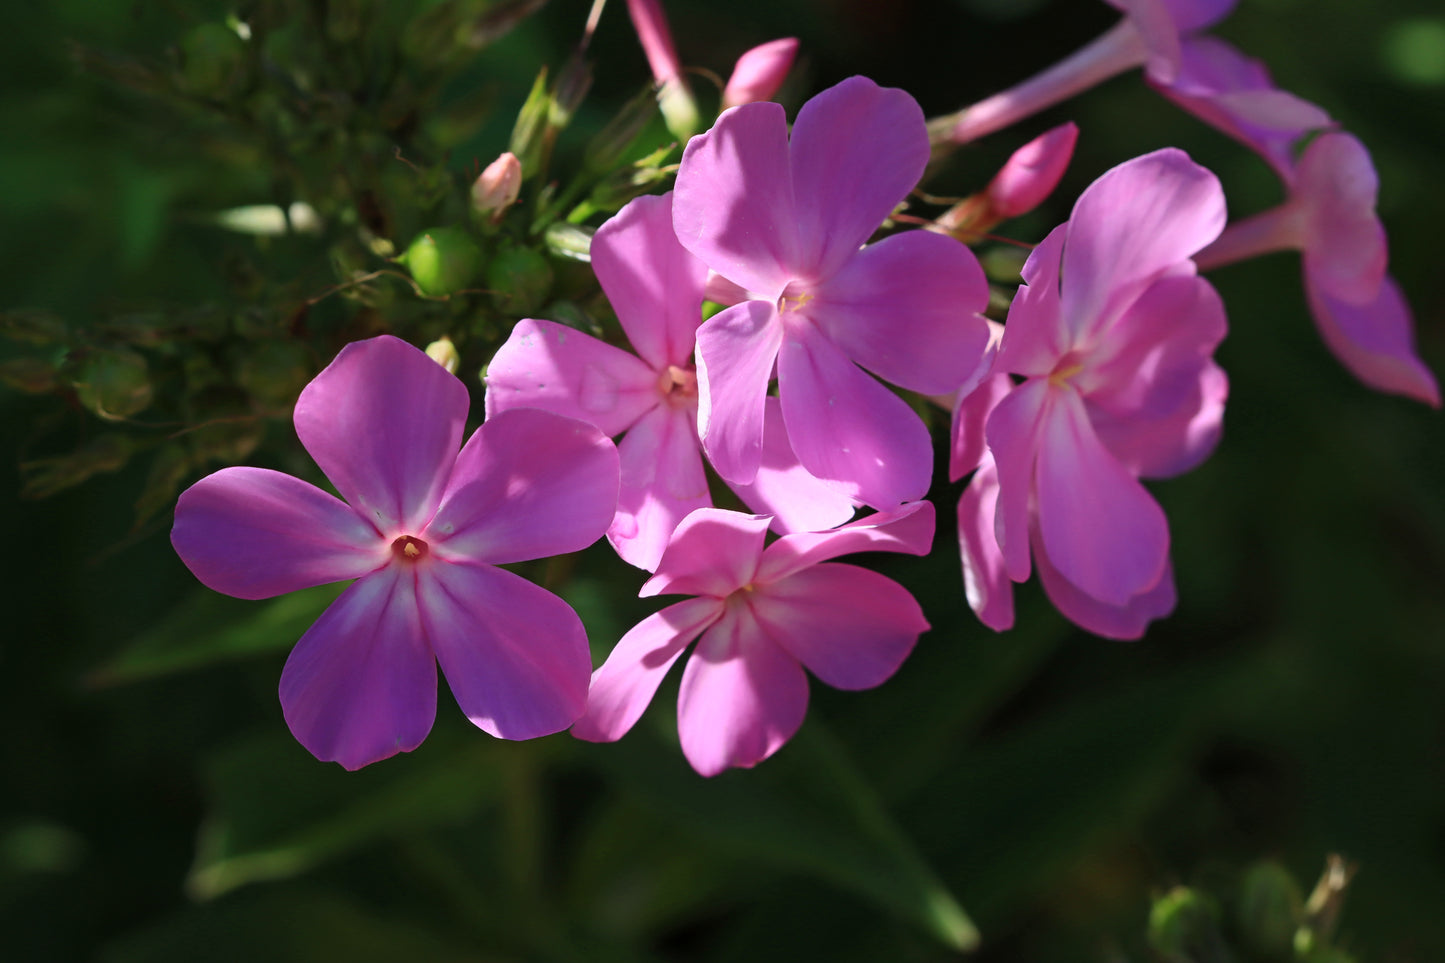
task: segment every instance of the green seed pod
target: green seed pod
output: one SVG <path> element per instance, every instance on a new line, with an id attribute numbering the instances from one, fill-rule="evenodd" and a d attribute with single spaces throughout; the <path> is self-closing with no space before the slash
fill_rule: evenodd
<path id="1" fill-rule="evenodd" d="M 398 261 L 406 266 L 423 292 L 433 296 L 446 296 L 469 287 L 476 276 L 482 260 L 481 249 L 466 230 L 454 227 L 442 227 L 425 231 L 416 238 Z"/>
<path id="2" fill-rule="evenodd" d="M 1259 957 L 1268 960 L 1288 960 L 1292 952 L 1293 938 L 1303 919 L 1302 896 L 1295 881 L 1284 867 L 1274 861 L 1262 861 L 1249 868 L 1241 882 L 1237 918 L 1240 934 L 1245 945 Z"/>
<path id="3" fill-rule="evenodd" d="M 506 244 L 501 247 L 486 267 L 486 283 L 495 305 L 504 312 L 516 315 L 529 315 L 542 305 L 550 294 L 554 279 L 554 272 L 547 258 L 535 249 Z"/>
<path id="4" fill-rule="evenodd" d="M 79 362 L 70 379 L 81 403 L 101 417 L 110 420 L 122 420 L 143 411 L 152 401 L 152 388 L 145 358 L 137 352 L 122 348 L 88 352 Z"/>

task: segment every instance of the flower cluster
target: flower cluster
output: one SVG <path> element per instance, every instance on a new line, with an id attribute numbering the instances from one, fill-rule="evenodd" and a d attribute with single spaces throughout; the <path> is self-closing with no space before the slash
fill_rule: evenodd
<path id="1" fill-rule="evenodd" d="M 183 560 L 208 587 L 253 599 L 335 580 L 355 580 L 291 652 L 279 687 L 288 725 L 312 753 L 353 768 L 420 744 L 434 716 L 436 662 L 468 718 L 494 736 L 523 739 L 568 729 L 584 740 L 614 741 L 635 725 L 670 666 L 698 639 L 682 677 L 677 720 L 684 756 L 703 775 L 754 765 L 777 751 L 803 722 L 810 673 L 841 690 L 876 687 L 896 672 L 929 624 L 906 588 L 876 572 L 831 560 L 856 551 L 929 553 L 934 535 L 932 432 L 907 394 L 948 402 L 953 413 L 949 476 L 969 480 L 956 509 L 966 600 L 988 627 L 1013 625 L 1012 586 L 1037 570 L 1046 594 L 1071 621 L 1101 636 L 1135 639 L 1176 604 L 1167 519 L 1141 482 L 1193 469 L 1218 445 L 1229 381 L 1213 357 L 1227 330 L 1223 302 L 1199 270 L 1287 246 L 1302 251 L 1307 297 L 1328 345 L 1367 384 L 1439 405 L 1438 387 L 1414 352 L 1407 308 L 1389 277 L 1369 155 L 1318 108 L 1276 89 L 1261 66 L 1202 32 L 1229 12 L 1230 0 L 1109 0 L 1125 17 L 1096 43 L 1020 87 L 931 124 L 909 94 L 854 76 L 808 100 L 790 124 L 771 96 L 787 71 L 797 42 L 780 40 L 743 56 L 713 127 L 688 139 L 698 115 L 656 0 L 628 2 L 670 127 L 686 144 L 671 192 L 633 199 L 590 239 L 590 262 L 632 351 L 553 320 L 520 319 L 486 369 L 485 422 L 461 445 L 469 398 L 462 382 L 418 350 L 387 336 L 349 346 L 302 393 L 294 412 L 297 435 L 342 498 L 275 471 L 230 467 L 181 495 L 172 539 Z M 1109 169 L 1081 193 L 1069 217 L 1035 244 L 1014 291 L 992 290 L 967 242 L 1038 205 L 1058 186 L 1079 132 L 1069 123 L 1019 150 L 983 191 L 915 230 L 902 213 L 938 146 L 977 138 L 1135 65 L 1163 95 L 1261 153 L 1289 189 L 1281 207 L 1228 225 L 1220 182 L 1178 149 L 1165 148 Z M 688 596 L 638 623 L 593 673 L 581 621 L 563 601 L 497 565 L 580 550 L 604 535 L 621 559 L 651 574 L 640 594 Z M 515 203 L 520 175 L 514 157 L 483 174 L 487 212 Z M 715 508 L 710 470 L 752 514 Z M 1012 296 L 1003 324 L 986 317 L 992 298 Z"/>

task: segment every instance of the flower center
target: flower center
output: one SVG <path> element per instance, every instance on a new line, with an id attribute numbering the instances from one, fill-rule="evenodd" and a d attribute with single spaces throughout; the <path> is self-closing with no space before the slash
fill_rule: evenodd
<path id="1" fill-rule="evenodd" d="M 813 293 L 802 288 L 796 281 L 789 284 L 780 297 L 777 305 L 779 313 L 785 313 L 802 310 L 814 297 Z"/>
<path id="2" fill-rule="evenodd" d="M 690 367 L 685 368 L 670 364 L 660 376 L 658 382 L 658 388 L 669 403 L 675 406 L 684 406 L 694 403 L 698 394 L 696 370 Z"/>
<path id="3" fill-rule="evenodd" d="M 429 553 L 429 547 L 425 541 L 410 535 L 404 535 L 396 538 L 392 544 L 393 554 L 399 559 L 405 562 L 416 563 L 427 557 Z"/>

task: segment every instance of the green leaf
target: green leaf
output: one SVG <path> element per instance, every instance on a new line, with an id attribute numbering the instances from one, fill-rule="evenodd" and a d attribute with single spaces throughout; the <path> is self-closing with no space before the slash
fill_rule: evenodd
<path id="1" fill-rule="evenodd" d="M 95 687 L 121 684 L 290 648 L 345 587 L 344 583 L 306 589 L 263 603 L 234 599 L 208 590 L 193 597 L 147 632 L 129 642 L 115 658 L 92 671 L 85 681 Z"/>

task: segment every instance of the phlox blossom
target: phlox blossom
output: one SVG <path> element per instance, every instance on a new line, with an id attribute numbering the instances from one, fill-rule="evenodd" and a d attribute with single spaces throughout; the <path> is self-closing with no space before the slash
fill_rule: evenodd
<path id="1" fill-rule="evenodd" d="M 711 129 L 688 143 L 677 177 L 672 213 L 679 243 L 739 291 L 743 299 L 708 319 L 698 330 L 699 432 L 710 459 L 721 476 L 738 484 L 752 482 L 762 458 L 767 390 L 775 370 L 783 419 L 799 460 L 812 475 L 840 484 L 857 500 L 883 510 L 923 496 L 931 479 L 931 444 L 926 427 L 904 401 L 861 369 L 890 383 L 927 394 L 951 393 L 974 366 L 988 337 L 980 312 L 987 306 L 987 283 L 973 254 L 955 239 L 923 231 L 904 231 L 867 246 L 863 245 L 916 184 L 929 158 L 928 134 L 921 110 L 909 94 L 853 76 L 805 103 L 789 132 L 783 109 L 774 103 L 750 103 L 725 111 Z"/>
<path id="2" fill-rule="evenodd" d="M 911 593 L 895 582 L 870 570 L 827 560 L 858 551 L 891 551 L 919 555 L 928 553 L 935 525 L 931 503 L 919 502 L 825 532 L 789 534 L 764 547 L 768 518 L 705 508 L 690 514 L 676 530 L 654 577 L 643 586 L 641 596 L 672 594 L 695 596 L 662 609 L 629 630 L 593 677 L 587 710 L 571 732 L 588 741 L 615 741 L 628 732 L 649 704 L 663 676 L 692 641 L 701 637 L 683 672 L 678 705 L 678 728 L 683 753 L 696 771 L 710 777 L 730 767 L 750 767 L 772 755 L 799 729 L 807 708 L 808 688 L 804 666 L 826 684 L 849 691 L 877 686 L 894 674 L 928 625 Z"/>
<path id="3" fill-rule="evenodd" d="M 421 744 L 435 717 L 437 661 L 463 711 L 480 729 L 505 739 L 532 738 L 566 729 L 583 711 L 591 665 L 585 632 L 576 614 L 563 600 L 498 565 L 580 550 L 602 536 L 615 511 L 619 473 L 616 449 L 594 426 L 543 411 L 519 410 L 488 420 L 461 446 L 469 399 L 464 385 L 422 352 L 391 336 L 350 344 L 303 390 L 293 411 L 297 436 L 343 499 L 286 474 L 259 468 L 230 467 L 203 478 L 179 497 L 171 541 L 185 564 L 207 587 L 239 598 L 260 599 L 339 580 L 355 580 L 302 637 L 286 661 L 279 692 L 286 720 L 296 738 L 317 757 L 354 769 Z"/>
<path id="4" fill-rule="evenodd" d="M 1213 287 L 1196 275 L 1190 256 L 1218 236 L 1226 214 L 1218 179 L 1176 149 L 1165 149 L 1127 162 L 1102 175 L 1080 196 L 1069 221 L 1049 234 L 1024 265 L 1024 281 L 1009 311 L 992 370 L 959 406 L 954 430 L 974 440 L 955 440 L 954 477 L 979 466 L 958 510 L 969 602 L 993 628 L 1004 629 L 1013 621 L 1008 581 L 1024 581 L 1035 561 L 1046 591 L 1065 615 L 1094 633 L 1137 638 L 1150 620 L 1171 611 L 1174 599 L 1166 516 L 1137 479 L 1175 475 L 1196 466 L 1217 444 L 1228 381 L 1211 358 L 1227 327 L 1222 305 Z M 987 452 L 976 442 L 982 424 Z"/>
<path id="5" fill-rule="evenodd" d="M 619 436 L 622 479 L 616 515 L 606 535 L 624 561 L 653 571 L 675 527 L 689 512 L 712 505 L 697 436 L 698 390 L 693 357 L 708 269 L 678 244 L 672 228 L 672 194 L 636 198 L 598 229 L 590 245 L 593 269 L 637 355 L 629 353 L 569 327 L 545 320 L 522 319 L 487 367 L 487 416 L 520 407 L 536 407 L 593 423 L 609 436 Z M 734 487 L 751 508 L 775 515 L 775 527 L 781 531 L 832 527 L 851 516 L 854 507 L 845 494 L 811 477 L 797 463 L 776 409 L 767 417 L 764 458 L 752 485 Z"/>

